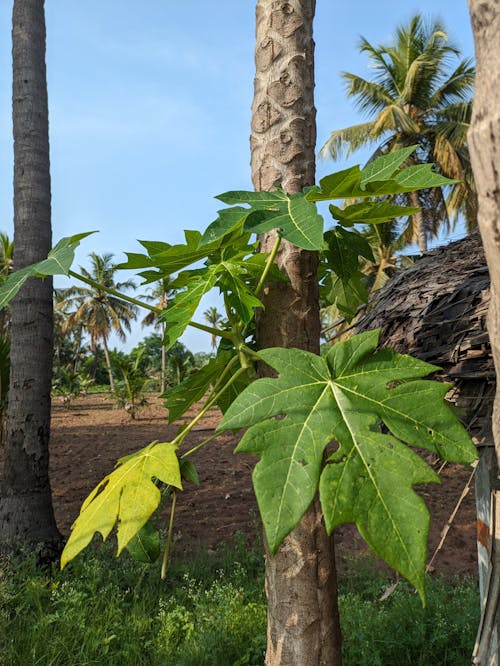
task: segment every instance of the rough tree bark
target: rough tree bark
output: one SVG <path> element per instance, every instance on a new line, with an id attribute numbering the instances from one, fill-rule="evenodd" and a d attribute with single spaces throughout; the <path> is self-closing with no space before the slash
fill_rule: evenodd
<path id="1" fill-rule="evenodd" d="M 2 547 L 12 547 L 20 543 L 41 544 L 40 554 L 47 558 L 58 552 L 61 540 L 54 518 L 48 474 L 53 336 L 52 280 L 29 280 L 12 304 L 11 345 L 11 367 L 4 470 L 0 501 L 0 539 Z M 45 33 L 44 0 L 15 0 L 13 7 L 12 51 L 13 55 L 14 201 L 14 262 L 16 270 L 46 257 L 51 245 L 51 197 L 49 163 L 48 114 L 45 57 Z"/>
<path id="2" fill-rule="evenodd" d="M 476 88 L 469 141 L 473 171 L 478 193 L 479 210 L 478 220 L 491 280 L 491 298 L 488 316 L 488 329 L 497 377 L 497 388 L 493 412 L 492 427 L 497 457 L 500 462 L 500 252 L 500 0 L 468 0 L 474 35 L 477 66 Z M 500 490 L 492 489 L 492 514 L 491 518 L 492 532 L 489 582 L 473 659 L 474 663 L 482 666 L 499 664 L 500 619 Z"/>
<path id="3" fill-rule="evenodd" d="M 315 181 L 315 169 L 314 44 L 311 32 L 316 0 L 258 0 L 256 14 L 255 88 L 252 113 L 251 158 L 253 183 L 256 190 L 271 190 L 278 183 L 289 193 L 296 193 Z M 266 555 L 266 588 L 268 600 L 268 640 L 266 662 L 267 666 L 335 666 L 341 664 L 341 643 L 337 599 L 337 586 L 333 542 L 326 534 L 318 502 L 315 501 L 299 525 L 285 541 L 276 556 Z M 275 346 L 294 347 L 318 353 L 320 328 L 316 253 L 301 250 L 283 241 L 277 261 L 290 277 L 290 285 L 267 284 L 264 291 L 265 310 L 260 313 L 257 325 L 257 337 L 260 348 Z M 261 251 L 269 252 L 274 242 L 274 234 L 267 234 L 261 241 Z"/>

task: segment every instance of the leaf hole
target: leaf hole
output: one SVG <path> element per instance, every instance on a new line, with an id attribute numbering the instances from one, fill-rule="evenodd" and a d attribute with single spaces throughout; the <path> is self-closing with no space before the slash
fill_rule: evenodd
<path id="1" fill-rule="evenodd" d="M 330 455 L 336 452 L 340 447 L 339 443 L 335 440 L 331 440 L 327 445 L 325 449 L 325 452 Z"/>

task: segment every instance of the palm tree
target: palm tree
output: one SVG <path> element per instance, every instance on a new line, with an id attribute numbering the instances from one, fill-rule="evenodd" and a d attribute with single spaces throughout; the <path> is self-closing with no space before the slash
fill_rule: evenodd
<path id="1" fill-rule="evenodd" d="M 461 59 L 451 68 L 452 62 L 461 56 L 459 50 L 449 42 L 445 29 L 439 21 L 426 22 L 419 13 L 406 24 L 399 27 L 391 44 L 374 46 L 363 37 L 360 43 L 360 52 L 368 55 L 370 66 L 375 73 L 372 81 L 350 73 L 344 73 L 348 96 L 353 98 L 359 110 L 372 118 L 367 122 L 334 131 L 320 151 L 322 157 L 329 156 L 336 160 L 349 155 L 363 146 L 378 144 L 371 159 L 405 146 L 418 145 L 412 159 L 414 163 L 435 163 L 437 170 L 445 176 L 462 181 L 443 190 L 439 188 L 398 196 L 398 203 L 421 207 L 421 212 L 410 217 L 404 233 L 405 242 L 418 242 L 421 253 L 427 249 L 427 239 L 436 235 L 441 225 L 455 223 L 458 215 L 463 213 L 469 230 L 475 227 L 477 222 L 477 200 L 467 142 L 467 132 L 471 119 L 474 70 L 471 58 Z"/>
<path id="2" fill-rule="evenodd" d="M 30 279 L 13 301 L 11 313 L 10 379 L 3 475 L 0 502 L 0 540 L 2 547 L 35 544 L 41 558 L 48 559 L 57 554 L 61 544 L 61 537 L 54 518 L 49 477 L 49 453 L 53 335 L 52 279 L 47 278 L 43 281 Z M 51 246 L 51 197 L 46 69 L 45 62 L 45 21 L 43 0 L 14 0 L 12 19 L 14 169 L 14 259 L 17 270 L 46 258 Z M 2 241 L 5 267 L 5 252 L 10 246 Z"/>
<path id="3" fill-rule="evenodd" d="M 112 263 L 113 255 L 108 253 L 101 255 L 90 253 L 90 270 L 80 267 L 81 274 L 93 284 L 88 287 L 71 287 L 64 291 L 59 307 L 69 312 L 64 329 L 71 331 L 83 324 L 89 335 L 91 348 L 94 353 L 101 344 L 104 353 L 109 376 L 111 391 L 115 388 L 114 379 L 107 342 L 110 334 L 114 331 L 122 341 L 126 339 L 125 331 L 130 332 L 131 328 L 130 322 L 136 319 L 137 313 L 137 307 L 110 294 L 101 287 L 118 291 L 136 288 L 132 279 L 121 282 L 115 282 L 116 265 Z"/>
<path id="4" fill-rule="evenodd" d="M 218 312 L 217 307 L 211 306 L 202 314 L 206 322 L 213 328 L 220 328 L 219 324 L 221 324 L 223 320 L 222 314 Z M 213 350 L 217 347 L 217 339 L 218 337 L 214 332 L 211 337 L 211 344 Z"/>
<path id="5" fill-rule="evenodd" d="M 142 326 L 153 325 L 155 328 L 160 327 L 162 337 L 161 368 L 161 394 L 165 393 L 166 387 L 166 350 L 163 342 L 165 335 L 165 324 L 164 320 L 160 319 L 156 311 L 150 311 L 142 320 Z M 155 301 L 156 307 L 161 309 L 165 309 L 169 300 L 175 295 L 175 290 L 169 287 L 171 281 L 170 277 L 164 277 L 159 282 L 157 287 L 152 290 L 150 296 L 146 296 L 145 299 Z"/>

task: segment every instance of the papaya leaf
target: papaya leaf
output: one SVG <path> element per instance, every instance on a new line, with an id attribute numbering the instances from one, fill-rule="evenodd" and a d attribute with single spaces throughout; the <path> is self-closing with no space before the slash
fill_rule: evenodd
<path id="1" fill-rule="evenodd" d="M 365 224 L 378 224 L 392 220 L 399 217 L 412 215 L 421 209 L 417 207 L 400 206 L 391 204 L 387 202 L 380 202 L 368 200 L 341 208 L 331 204 L 328 208 L 335 219 L 339 220 L 341 224 L 351 226 L 358 223 Z"/>
<path id="2" fill-rule="evenodd" d="M 165 322 L 166 328 L 164 339 L 164 345 L 167 351 L 172 347 L 185 330 L 195 313 L 202 298 L 215 284 L 216 280 L 216 276 L 213 271 L 206 271 L 203 275 L 197 276 L 191 280 L 186 290 L 176 294 L 174 298 L 170 300 L 160 316 L 161 320 Z M 171 286 L 176 286 L 174 281 Z"/>
<path id="3" fill-rule="evenodd" d="M 283 201 L 286 196 L 283 190 L 278 189 L 271 191 L 231 191 L 216 196 L 215 198 L 229 205 L 240 204 L 248 204 L 254 207 L 261 209 L 268 207 L 275 207 L 279 202 Z"/>
<path id="4" fill-rule="evenodd" d="M 158 558 L 161 552 L 160 537 L 160 533 L 158 529 L 148 521 L 127 544 L 126 548 L 132 558 L 137 561 L 148 564 L 154 563 Z"/>
<path id="5" fill-rule="evenodd" d="M 331 269 L 341 278 L 347 280 L 355 273 L 359 271 L 359 258 L 360 256 L 370 261 L 374 261 L 373 253 L 369 243 L 366 238 L 357 233 L 348 231 L 339 226 L 325 233 L 325 241 L 327 245 L 324 255 L 328 262 Z"/>
<path id="6" fill-rule="evenodd" d="M 362 169 L 361 176 L 361 183 L 364 185 L 372 181 L 381 181 L 389 179 L 396 173 L 399 168 L 412 153 L 417 149 L 418 145 L 413 145 L 384 155 L 369 163 Z"/>
<path id="7" fill-rule="evenodd" d="M 58 275 L 67 275 L 70 269 L 74 259 L 75 250 L 79 245 L 81 240 L 95 232 L 85 232 L 61 239 L 48 254 L 47 259 L 16 271 L 2 281 L 0 288 L 0 309 L 4 308 L 15 296 L 29 277 L 42 277 Z"/>
<path id="8" fill-rule="evenodd" d="M 359 165 L 342 170 L 326 176 L 320 180 L 319 187 L 311 190 L 306 195 L 306 199 L 311 202 L 314 202 L 333 199 L 349 198 L 357 196 L 355 192 L 364 192 L 361 188 L 361 181 L 362 175 Z"/>
<path id="9" fill-rule="evenodd" d="M 255 308 L 263 307 L 261 301 L 253 294 L 254 286 L 246 284 L 245 280 L 248 276 L 244 262 L 224 261 L 215 269 L 218 275 L 217 281 L 217 285 L 226 296 L 226 302 L 238 315 L 245 324 L 249 322 L 253 319 Z"/>
<path id="10" fill-rule="evenodd" d="M 126 456 L 118 461 L 116 469 L 102 480 L 90 494 L 83 504 L 79 515 L 73 525 L 72 530 L 61 557 L 62 568 L 89 544 L 94 534 L 99 531 L 105 541 L 117 522 L 118 555 L 129 542 L 146 523 L 159 504 L 161 497 L 160 491 L 153 481 L 153 478 L 182 490 L 178 458 L 176 454 L 176 447 L 171 443 L 153 442 L 146 447 L 132 455 Z"/>
<path id="11" fill-rule="evenodd" d="M 246 204 L 250 205 L 243 227 L 245 231 L 257 234 L 264 233 L 273 229 L 279 229 L 281 236 L 302 249 L 317 250 L 322 249 L 323 219 L 309 198 L 311 190 L 309 187 L 307 193 L 298 193 L 291 196 L 279 188 L 270 192 L 252 192 L 240 191 L 228 192 L 216 197 L 224 202 L 230 204 Z"/>
<path id="12" fill-rule="evenodd" d="M 445 459 L 470 463 L 476 456 L 476 450 L 467 433 L 443 398 L 446 388 L 440 382 L 419 379 L 436 370 L 434 366 L 386 349 L 377 351 L 379 331 L 369 331 L 333 346 L 324 358 L 297 349 L 268 349 L 258 352 L 263 360 L 278 372 L 279 377 L 256 380 L 235 400 L 223 418 L 218 430 L 248 428 L 236 450 L 261 456 L 254 470 L 253 482 L 270 549 L 275 554 L 285 536 L 295 527 L 310 504 L 319 486 L 321 503 L 328 533 L 343 522 L 354 522 L 370 546 L 414 585 L 423 597 L 425 557 L 429 515 L 421 499 L 412 491 L 415 484 L 439 480 L 432 469 L 404 444 L 409 444 L 437 451 Z M 326 466 L 321 473 L 325 449 L 330 442 L 336 442 L 337 449 L 328 457 Z M 388 435 L 382 432 L 383 423 L 389 430 Z"/>
<path id="13" fill-rule="evenodd" d="M 436 187 L 440 187 L 460 182 L 458 180 L 449 179 L 434 171 L 432 164 L 422 164 L 420 165 L 414 165 L 402 170 L 395 174 L 393 178 L 404 191 L 410 191 L 416 189 L 422 189 Z"/>
<path id="14" fill-rule="evenodd" d="M 349 323 L 353 320 L 358 310 L 359 306 L 367 302 L 368 297 L 364 283 L 364 276 L 362 272 L 357 270 L 347 278 L 335 276 L 332 279 L 332 285 L 330 291 L 326 297 L 331 304 L 335 305 Z"/>
<path id="15" fill-rule="evenodd" d="M 180 458 L 180 462 L 181 479 L 186 480 L 193 482 L 196 486 L 200 486 L 200 482 L 199 478 L 198 473 L 195 466 L 191 460 Z"/>
<path id="16" fill-rule="evenodd" d="M 210 224 L 204 232 L 200 242 L 200 247 L 218 240 L 241 224 L 246 219 L 250 212 L 249 210 L 240 206 L 236 206 L 231 208 L 225 209 L 218 211 L 218 216 L 215 221 Z"/>

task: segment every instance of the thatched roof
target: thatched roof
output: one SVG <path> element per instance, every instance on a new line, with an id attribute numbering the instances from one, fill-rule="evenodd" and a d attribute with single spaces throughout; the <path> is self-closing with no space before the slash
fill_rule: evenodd
<path id="1" fill-rule="evenodd" d="M 486 317 L 489 301 L 489 276 L 479 234 L 475 233 L 467 238 L 429 252 L 409 268 L 396 274 L 377 294 L 367 311 L 356 323 L 356 331 L 382 328 L 381 344 L 392 347 L 401 353 L 407 353 L 441 367 L 440 377 L 454 382 L 456 387 L 452 396 L 464 414 L 464 421 L 478 442 L 491 440 L 491 412 L 495 388 L 495 373 L 486 326 Z"/>

